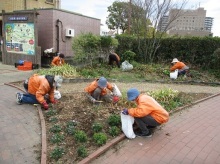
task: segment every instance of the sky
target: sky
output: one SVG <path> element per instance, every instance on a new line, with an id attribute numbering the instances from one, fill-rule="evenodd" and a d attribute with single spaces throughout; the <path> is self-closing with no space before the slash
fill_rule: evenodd
<path id="1" fill-rule="evenodd" d="M 79 13 L 88 16 L 96 18 L 101 19 L 101 22 L 104 26 L 102 28 L 107 30 L 107 26 L 105 25 L 106 17 L 108 16 L 107 7 L 111 6 L 112 4 L 115 0 L 61 0 L 61 9 Z M 188 0 L 185 9 L 195 9 L 199 7 L 203 7 L 206 11 L 206 16 L 209 17 L 213 17 L 214 19 L 212 30 L 213 34 L 213 36 L 219 36 L 220 38 L 220 7 L 219 0 Z"/>

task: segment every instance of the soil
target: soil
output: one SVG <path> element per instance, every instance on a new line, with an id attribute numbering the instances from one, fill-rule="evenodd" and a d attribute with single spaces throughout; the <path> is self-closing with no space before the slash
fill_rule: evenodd
<path id="1" fill-rule="evenodd" d="M 72 135 L 67 134 L 65 131 L 67 122 L 72 121 L 77 123 L 76 129 L 85 131 L 88 137 L 89 138 L 87 142 L 83 144 L 87 148 L 88 155 L 90 154 L 99 148 L 92 139 L 94 133 L 92 129 L 92 125 L 94 122 L 98 122 L 104 125 L 102 132 L 106 133 L 109 141 L 115 138 L 108 134 L 109 128 L 107 121 L 108 117 L 112 114 L 120 114 L 121 109 L 131 105 L 131 104 L 126 103 L 126 100 L 121 100 L 117 104 L 105 103 L 104 102 L 98 105 L 94 105 L 88 102 L 88 101 L 84 94 L 79 92 L 74 92 L 70 93 L 64 93 L 58 104 L 52 108 L 58 112 L 54 117 L 58 119 L 57 125 L 58 123 L 62 128 L 62 134 L 64 134 L 65 138 L 64 140 L 59 146 L 64 148 L 65 152 L 61 158 L 58 161 L 62 163 L 69 163 L 78 162 L 84 158 L 78 156 L 77 149 L 83 143 L 77 143 Z M 49 121 L 51 117 L 46 117 L 45 115 L 46 120 L 48 155 L 55 148 L 56 144 L 51 144 L 50 140 L 53 134 L 48 130 L 55 124 Z M 181 92 L 180 95 L 181 96 L 192 101 L 195 101 L 206 97 L 212 95 L 205 93 L 185 93 Z M 53 159 L 48 156 L 48 163 L 56 163 L 57 161 Z M 44 111 L 45 114 L 49 111 Z"/>

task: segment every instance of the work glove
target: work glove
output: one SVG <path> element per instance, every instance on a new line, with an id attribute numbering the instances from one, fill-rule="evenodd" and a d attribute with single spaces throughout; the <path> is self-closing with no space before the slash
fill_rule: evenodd
<path id="1" fill-rule="evenodd" d="M 127 115 L 129 114 L 128 111 L 129 110 L 125 108 L 124 110 L 123 108 L 122 114 Z"/>
<path id="2" fill-rule="evenodd" d="M 113 96 L 113 103 L 117 103 L 119 101 L 119 97 L 117 96 Z"/>
<path id="3" fill-rule="evenodd" d="M 58 100 L 54 99 L 50 102 L 53 104 L 57 104 L 58 102 Z"/>
<path id="4" fill-rule="evenodd" d="M 49 106 L 46 101 L 42 103 L 42 107 L 46 110 L 50 107 Z"/>

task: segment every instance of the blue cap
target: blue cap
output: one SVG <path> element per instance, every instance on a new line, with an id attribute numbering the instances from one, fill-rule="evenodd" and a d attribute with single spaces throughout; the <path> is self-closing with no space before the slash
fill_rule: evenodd
<path id="1" fill-rule="evenodd" d="M 105 88 L 107 85 L 107 79 L 104 77 L 100 77 L 98 81 L 98 86 L 102 88 Z"/>
<path id="2" fill-rule="evenodd" d="M 140 94 L 140 93 L 136 88 L 132 88 L 128 90 L 127 93 L 127 97 L 129 101 L 132 101 L 136 99 Z"/>

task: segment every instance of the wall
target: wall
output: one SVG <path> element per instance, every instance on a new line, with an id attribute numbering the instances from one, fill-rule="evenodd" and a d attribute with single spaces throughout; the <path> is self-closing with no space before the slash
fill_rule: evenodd
<path id="1" fill-rule="evenodd" d="M 42 52 L 46 49 L 54 47 L 54 52 L 58 52 L 57 51 L 59 47 L 59 52 L 64 53 L 65 55 L 70 57 L 74 55 L 72 48 L 72 45 L 73 37 L 65 37 L 66 31 L 66 29 L 74 29 L 75 35 L 75 37 L 81 34 L 82 33 L 86 33 L 90 32 L 96 35 L 100 35 L 100 28 L 101 20 L 99 19 L 89 17 L 76 13 L 64 10 L 54 9 L 42 9 L 38 10 L 39 15 L 38 16 L 38 30 L 39 46 L 41 46 Z M 57 29 L 56 24 L 57 25 L 58 25 L 60 30 L 59 37 L 58 39 L 57 36 Z M 59 46 L 57 43 L 57 38 L 59 41 Z M 57 24 L 57 20 L 61 21 Z"/>

